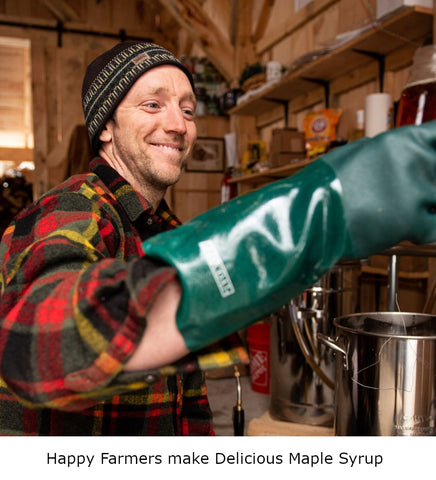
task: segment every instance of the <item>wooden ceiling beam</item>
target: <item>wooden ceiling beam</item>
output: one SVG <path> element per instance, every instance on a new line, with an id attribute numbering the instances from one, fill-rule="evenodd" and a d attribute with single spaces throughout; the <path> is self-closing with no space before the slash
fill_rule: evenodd
<path id="1" fill-rule="evenodd" d="M 182 28 L 186 29 L 195 42 L 198 42 L 207 55 L 209 60 L 211 61 L 226 80 L 231 80 L 235 77 L 234 58 L 234 48 L 227 37 L 224 35 L 210 18 L 198 2 L 194 0 L 159 0 L 163 7 L 167 9 L 179 23 Z"/>
<path id="2" fill-rule="evenodd" d="M 258 58 L 254 49 L 254 44 L 252 40 L 252 27 L 253 5 L 253 0 L 238 0 L 237 7 L 233 13 L 235 15 L 237 26 L 237 32 L 235 44 L 235 67 L 240 74 L 246 66 L 256 62 Z"/>
<path id="3" fill-rule="evenodd" d="M 285 20 L 283 23 L 274 28 L 274 33 L 267 38 L 260 38 L 256 44 L 256 51 L 259 56 L 267 50 L 271 48 L 293 32 L 334 4 L 340 0 L 314 0 L 297 12 L 291 15 L 288 14 L 284 16 Z"/>
<path id="4" fill-rule="evenodd" d="M 263 36 L 270 17 L 275 1 L 276 0 L 264 0 L 259 18 L 253 34 L 253 41 L 256 42 L 260 40 Z"/>
<path id="5" fill-rule="evenodd" d="M 62 22 L 80 21 L 81 19 L 75 10 L 64 0 L 39 0 L 52 14 L 56 19 Z"/>
<path id="6" fill-rule="evenodd" d="M 237 40 L 238 20 L 238 0 L 230 0 L 230 11 L 229 34 L 229 39 L 232 45 L 235 46 L 236 38 Z"/>

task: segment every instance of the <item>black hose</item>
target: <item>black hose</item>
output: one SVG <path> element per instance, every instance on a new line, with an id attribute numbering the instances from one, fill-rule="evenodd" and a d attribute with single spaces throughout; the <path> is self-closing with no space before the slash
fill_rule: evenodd
<path id="1" fill-rule="evenodd" d="M 236 405 L 233 410 L 233 418 L 234 432 L 234 436 L 244 436 L 244 430 L 245 418 L 244 409 L 239 409 Z"/>

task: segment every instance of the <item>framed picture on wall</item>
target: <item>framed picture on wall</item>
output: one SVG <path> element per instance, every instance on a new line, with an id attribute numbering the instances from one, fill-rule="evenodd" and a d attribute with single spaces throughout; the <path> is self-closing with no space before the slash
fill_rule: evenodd
<path id="1" fill-rule="evenodd" d="M 224 172 L 225 158 L 224 139 L 213 138 L 209 137 L 198 137 L 192 153 L 186 164 L 186 171 L 197 172 Z"/>

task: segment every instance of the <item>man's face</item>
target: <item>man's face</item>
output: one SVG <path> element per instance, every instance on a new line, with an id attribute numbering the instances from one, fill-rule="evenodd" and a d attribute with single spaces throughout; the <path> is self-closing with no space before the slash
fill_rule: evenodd
<path id="1" fill-rule="evenodd" d="M 103 150 L 111 165 L 128 181 L 146 197 L 158 192 L 164 192 L 166 188 L 178 181 L 182 167 L 192 150 L 196 137 L 196 128 L 194 120 L 196 101 L 191 85 L 186 75 L 177 67 L 170 65 L 163 65 L 145 72 L 133 85 L 117 108 L 113 119 L 108 122 L 100 137 L 103 142 Z"/>

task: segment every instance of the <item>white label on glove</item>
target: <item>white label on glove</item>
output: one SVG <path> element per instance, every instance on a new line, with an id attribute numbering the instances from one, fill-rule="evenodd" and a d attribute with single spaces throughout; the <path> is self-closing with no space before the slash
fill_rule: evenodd
<path id="1" fill-rule="evenodd" d="M 235 293 L 235 289 L 230 277 L 229 273 L 214 243 L 210 239 L 199 243 L 200 252 L 208 265 L 222 298 L 227 297 Z"/>

